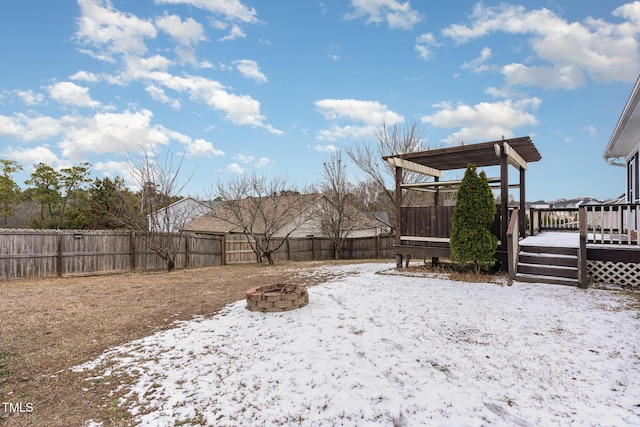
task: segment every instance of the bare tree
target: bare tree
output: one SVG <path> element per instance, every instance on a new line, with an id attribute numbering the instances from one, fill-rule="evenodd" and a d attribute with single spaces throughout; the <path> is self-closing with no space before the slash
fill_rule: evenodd
<path id="1" fill-rule="evenodd" d="M 334 253 L 334 258 L 339 260 L 339 255 L 345 241 L 356 224 L 351 215 L 357 210 L 353 205 L 353 199 L 352 194 L 355 187 L 347 180 L 347 170 L 346 165 L 343 161 L 341 151 L 337 151 L 331 155 L 328 161 L 323 164 L 322 180 L 320 184 L 322 193 L 325 197 L 325 202 L 323 208 L 317 211 L 317 215 L 324 233 L 333 241 Z"/>
<path id="2" fill-rule="evenodd" d="M 181 199 L 180 194 L 188 183 L 191 177 L 181 182 L 181 174 L 182 158 L 176 162 L 171 152 L 167 152 L 163 159 L 158 157 L 155 152 L 144 151 L 139 159 L 134 159 L 129 155 L 129 167 L 134 185 L 138 188 L 136 204 L 132 204 L 125 200 L 120 203 L 116 203 L 112 216 L 123 225 L 142 237 L 147 247 L 153 251 L 166 263 L 167 271 L 172 271 L 175 267 L 175 262 L 184 234 L 181 230 L 181 226 L 189 219 L 186 212 L 178 210 L 166 209 L 173 203 Z M 121 194 L 126 197 L 126 192 Z"/>
<path id="3" fill-rule="evenodd" d="M 274 254 L 285 242 L 288 237 L 310 218 L 308 209 L 318 197 L 314 195 L 301 196 L 297 191 L 291 188 L 285 176 L 269 178 L 252 174 L 234 178 L 225 183 L 218 182 L 216 188 L 218 194 L 223 202 L 212 210 L 210 214 L 213 218 L 227 222 L 234 229 L 244 234 L 253 251 L 259 259 L 266 258 L 270 265 L 275 264 Z"/>
<path id="4" fill-rule="evenodd" d="M 395 212 L 395 168 L 382 160 L 383 156 L 421 151 L 425 150 L 423 133 L 416 122 L 400 128 L 395 125 L 390 129 L 383 123 L 382 128 L 374 133 L 375 143 L 365 143 L 352 147 L 348 147 L 344 150 L 348 156 L 361 171 L 365 173 L 369 181 L 377 186 L 379 193 L 385 200 L 386 210 L 390 213 Z M 403 170 L 403 182 L 424 182 L 430 180 L 428 176 L 409 171 Z M 416 197 L 415 192 L 403 192 L 403 205 L 410 203 L 410 199 Z"/>

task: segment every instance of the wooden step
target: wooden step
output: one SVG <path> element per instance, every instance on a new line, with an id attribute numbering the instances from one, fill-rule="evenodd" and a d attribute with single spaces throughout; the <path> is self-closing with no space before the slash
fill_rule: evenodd
<path id="1" fill-rule="evenodd" d="M 533 283 L 537 283 L 554 284 L 572 286 L 578 286 L 578 282 L 577 279 L 574 279 L 558 277 L 517 273 L 515 279 L 516 280 L 522 282 Z"/>
<path id="2" fill-rule="evenodd" d="M 576 279 L 578 278 L 578 269 L 575 263 L 573 267 L 552 265 L 534 264 L 530 264 L 518 263 L 518 273 L 545 276 L 565 278 Z"/>
<path id="3" fill-rule="evenodd" d="M 578 248 L 574 247 L 561 247 L 543 246 L 521 245 L 520 250 L 521 252 L 532 253 L 546 254 L 565 255 L 576 256 L 577 254 Z"/>
<path id="4" fill-rule="evenodd" d="M 564 266 L 573 267 L 577 266 L 577 255 L 567 255 L 547 254 L 539 253 L 521 252 L 518 259 L 519 263 L 526 264 L 538 264 L 543 265 Z"/>
<path id="5" fill-rule="evenodd" d="M 516 280 L 532 283 L 544 283 L 574 286 L 578 286 L 578 263 L 577 248 L 573 247 L 529 246 L 527 245 L 522 245 L 519 252 L 517 269 Z"/>

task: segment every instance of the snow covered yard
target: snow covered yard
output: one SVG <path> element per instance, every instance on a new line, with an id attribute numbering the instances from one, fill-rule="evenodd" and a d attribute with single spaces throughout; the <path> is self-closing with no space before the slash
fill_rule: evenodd
<path id="1" fill-rule="evenodd" d="M 640 425 L 640 318 L 637 311 L 628 309 L 629 297 L 619 293 L 540 284 L 516 283 L 512 286 L 454 282 L 446 279 L 377 274 L 391 269 L 394 265 L 378 263 L 320 267 L 316 273 L 324 269 L 340 270 L 345 275 L 324 284 L 309 288 L 310 304 L 304 308 L 280 314 L 265 314 L 247 311 L 243 300 L 233 304 L 212 318 L 182 322 L 176 327 L 110 350 L 96 360 L 73 369 L 85 371 L 88 379 L 128 373 L 135 378 L 124 391 L 123 407 L 135 414 L 142 425 L 157 426 L 190 425 L 252 426 L 291 425 L 319 426 L 512 425 Z"/>

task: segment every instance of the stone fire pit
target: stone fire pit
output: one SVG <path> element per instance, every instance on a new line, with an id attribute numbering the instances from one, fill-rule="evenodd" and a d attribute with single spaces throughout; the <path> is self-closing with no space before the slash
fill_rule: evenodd
<path id="1" fill-rule="evenodd" d="M 251 311 L 268 312 L 279 312 L 293 310 L 303 307 L 309 303 L 309 298 L 305 286 L 276 284 L 258 287 L 250 289 L 246 292 L 247 309 Z"/>

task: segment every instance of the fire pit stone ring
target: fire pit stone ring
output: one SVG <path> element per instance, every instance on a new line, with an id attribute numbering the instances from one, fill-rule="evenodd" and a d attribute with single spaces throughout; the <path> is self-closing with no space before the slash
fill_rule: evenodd
<path id="1" fill-rule="evenodd" d="M 275 285 L 269 285 L 253 288 L 246 291 L 247 309 L 251 311 L 266 312 L 282 312 L 297 309 L 306 306 L 309 302 L 308 292 L 304 286 L 296 285 L 291 285 L 277 284 Z"/>

